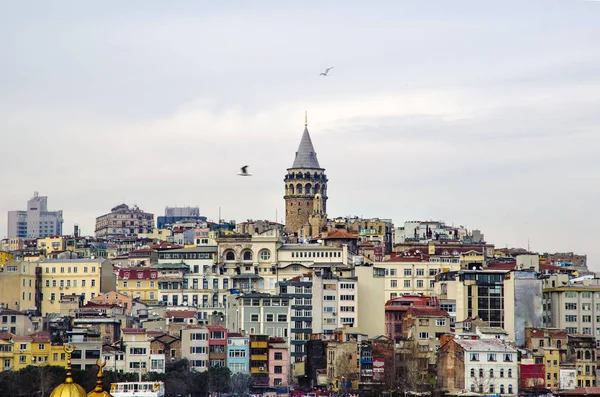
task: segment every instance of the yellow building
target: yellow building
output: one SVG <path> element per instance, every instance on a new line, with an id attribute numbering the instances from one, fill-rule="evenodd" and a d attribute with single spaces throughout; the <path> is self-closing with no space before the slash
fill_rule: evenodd
<path id="1" fill-rule="evenodd" d="M 10 260 L 14 259 L 14 255 L 11 253 L 4 251 L 0 251 L 0 265 L 2 265 L 4 264 Z"/>
<path id="2" fill-rule="evenodd" d="M 36 293 L 36 264 L 31 262 L 27 262 L 10 260 L 0 267 L 0 303 L 2 303 L 8 308 L 19 310 L 25 310 L 39 305 L 39 299 Z"/>
<path id="3" fill-rule="evenodd" d="M 41 294 L 40 298 L 42 315 L 45 316 L 49 313 L 60 313 L 60 299 L 67 295 L 73 295 L 82 296 L 84 305 L 89 300 L 94 298 L 101 293 L 105 293 L 115 289 L 115 277 L 109 260 L 103 259 L 51 259 L 37 262 L 41 276 Z"/>
<path id="4" fill-rule="evenodd" d="M 0 371 L 5 371 L 14 369 L 14 365 L 15 361 L 14 360 L 13 343 L 10 339 L 2 338 L 0 341 Z"/>
<path id="5" fill-rule="evenodd" d="M 546 387 L 553 390 L 558 390 L 560 387 L 560 351 L 558 348 L 548 347 L 543 348 L 544 356 Z"/>
<path id="6" fill-rule="evenodd" d="M 37 239 L 37 249 L 44 253 L 48 255 L 54 252 L 68 251 L 74 251 L 76 247 L 75 240 L 72 236 L 51 236 L 49 237 L 41 238 Z"/>
<path id="7" fill-rule="evenodd" d="M 134 299 L 139 299 L 144 302 L 154 302 L 158 301 L 158 272 L 156 269 L 147 267 L 131 267 L 129 268 L 123 268 L 119 270 L 117 281 L 117 291 Z"/>
<path id="8" fill-rule="evenodd" d="M 26 336 L 11 336 L 0 340 L 0 363 L 4 364 L 0 369 L 5 370 L 13 370 L 17 371 L 31 365 L 36 366 L 47 365 L 66 366 L 66 356 L 62 345 L 55 346 L 51 345 L 48 332 L 41 332 Z"/>

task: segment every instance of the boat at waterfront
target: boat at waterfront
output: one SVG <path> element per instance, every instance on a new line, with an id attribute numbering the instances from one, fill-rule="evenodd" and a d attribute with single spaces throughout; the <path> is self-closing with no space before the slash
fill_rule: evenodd
<path id="1" fill-rule="evenodd" d="M 165 395 L 164 382 L 125 382 L 111 383 L 110 392 L 113 397 L 162 397 Z"/>

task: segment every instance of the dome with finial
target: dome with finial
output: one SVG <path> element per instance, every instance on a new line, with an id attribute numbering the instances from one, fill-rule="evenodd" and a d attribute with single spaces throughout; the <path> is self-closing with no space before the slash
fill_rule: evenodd
<path id="1" fill-rule="evenodd" d="M 114 397 L 110 393 L 104 390 L 103 385 L 103 368 L 106 364 L 106 361 L 101 362 L 97 359 L 96 363 L 98 367 L 97 380 L 95 388 L 86 395 L 89 397 Z"/>
<path id="2" fill-rule="evenodd" d="M 59 385 L 54 389 L 50 395 L 50 397 L 86 397 L 87 395 L 84 389 L 78 384 L 73 381 L 72 377 L 71 358 L 71 354 L 74 350 L 74 346 L 65 346 L 64 349 L 66 353 L 67 357 L 67 361 L 66 376 L 65 382 Z"/>

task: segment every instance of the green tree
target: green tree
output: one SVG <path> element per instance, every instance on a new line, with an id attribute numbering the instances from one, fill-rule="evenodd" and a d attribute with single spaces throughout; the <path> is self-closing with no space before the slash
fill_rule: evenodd
<path id="1" fill-rule="evenodd" d="M 225 393 L 230 391 L 231 381 L 231 371 L 226 367 L 212 367 L 208 370 L 209 388 L 209 392 L 220 393 Z"/>
<path id="2" fill-rule="evenodd" d="M 232 392 L 242 396 L 248 394 L 249 390 L 253 387 L 253 380 L 251 376 L 247 374 L 237 373 L 231 376 L 231 390 Z"/>

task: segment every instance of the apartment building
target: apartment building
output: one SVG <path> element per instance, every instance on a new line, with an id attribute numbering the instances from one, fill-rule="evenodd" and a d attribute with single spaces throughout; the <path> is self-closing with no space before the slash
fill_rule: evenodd
<path id="1" fill-rule="evenodd" d="M 337 277 L 328 269 L 324 269 L 313 273 L 312 302 L 313 308 L 312 325 L 313 333 L 324 334 L 333 334 L 337 328 L 345 326 L 352 328 L 359 326 L 358 319 L 358 304 L 359 300 L 357 284 L 358 278 L 349 278 Z"/>
<path id="2" fill-rule="evenodd" d="M 291 315 L 290 306 L 290 298 L 283 296 L 258 293 L 235 296 L 231 297 L 227 310 L 227 329 L 237 332 L 247 333 L 251 335 L 255 334 L 264 335 L 271 337 L 281 337 L 289 344 L 290 330 L 290 319 Z"/>
<path id="3" fill-rule="evenodd" d="M 130 299 L 138 299 L 145 303 L 157 303 L 159 299 L 158 276 L 158 270 L 154 268 L 144 267 L 129 267 L 119 269 L 117 279 L 117 291 Z"/>
<path id="4" fill-rule="evenodd" d="M 143 211 L 136 205 L 131 208 L 125 204 L 121 204 L 111 209 L 111 212 L 96 218 L 95 231 L 96 238 L 108 238 L 132 236 L 136 236 L 140 234 L 152 233 L 154 226 L 154 215 Z"/>
<path id="5" fill-rule="evenodd" d="M 41 297 L 39 291 L 40 281 L 40 272 L 35 263 L 14 260 L 10 260 L 0 267 L 0 302 L 4 307 L 22 311 L 32 309 L 35 311 L 39 310 Z"/>
<path id="6" fill-rule="evenodd" d="M 269 335 L 264 335 L 250 334 L 250 372 L 253 382 L 255 388 L 267 388 L 269 385 L 268 351 Z"/>
<path id="7" fill-rule="evenodd" d="M 151 343 L 146 330 L 142 328 L 123 328 L 122 331 L 123 339 L 123 343 L 125 350 L 125 365 L 127 372 L 140 373 L 144 374 L 149 372 L 150 362 Z"/>
<path id="8" fill-rule="evenodd" d="M 250 347 L 249 349 L 250 341 L 250 337 L 237 333 L 228 333 L 227 338 L 227 366 L 233 374 L 237 373 L 244 374 L 250 374 Z"/>
<path id="9" fill-rule="evenodd" d="M 206 327 L 209 331 L 209 367 L 222 367 L 226 366 L 226 361 L 227 353 L 226 355 L 227 345 L 227 335 L 228 331 L 226 327 L 220 326 L 214 326 L 210 325 Z"/>
<path id="10" fill-rule="evenodd" d="M 181 346 L 181 356 L 189 361 L 190 369 L 196 371 L 206 371 L 209 367 L 209 331 L 205 326 L 193 325 L 189 325 L 180 330 Z"/>
<path id="11" fill-rule="evenodd" d="M 574 334 L 591 335 L 598 339 L 600 336 L 600 285 L 594 284 L 573 283 L 569 284 L 553 287 L 543 289 L 543 299 L 542 303 L 543 313 L 543 323 L 544 327 L 564 329 L 568 333 Z"/>
<path id="12" fill-rule="evenodd" d="M 25 336 L 12 336 L 14 359 L 14 364 L 11 369 L 16 371 L 31 365 L 36 366 L 49 365 L 66 366 L 66 359 L 64 350 L 62 345 L 57 346 L 50 343 L 50 338 L 48 332 L 41 332 Z"/>
<path id="13" fill-rule="evenodd" d="M 8 224 L 7 233 L 9 239 L 16 238 L 36 238 L 59 235 L 62 235 L 63 218 L 63 214 L 62 210 L 56 211 L 49 211 L 47 203 L 48 196 L 39 196 L 38 192 L 34 192 L 34 196 L 27 202 L 27 210 L 22 211 L 20 210 L 8 212 Z"/>
<path id="14" fill-rule="evenodd" d="M 276 388 L 289 386 L 290 381 L 290 367 L 291 369 L 288 345 L 287 345 L 282 338 L 269 338 L 268 353 L 269 383 L 269 387 Z"/>
<path id="15" fill-rule="evenodd" d="M 279 295 L 289 298 L 290 304 L 290 321 L 291 333 L 290 341 L 291 345 L 290 352 L 293 362 L 302 362 L 306 356 L 306 344 L 313 332 L 312 327 L 313 306 L 312 301 L 312 274 L 304 274 L 306 275 L 297 276 L 278 283 L 279 287 Z"/>
<path id="16" fill-rule="evenodd" d="M 67 295 L 81 296 L 81 300 L 83 304 L 103 293 L 107 293 L 116 289 L 115 277 L 109 260 L 101 259 L 50 259 L 37 262 L 41 276 L 41 312 L 45 316 L 49 313 L 60 313 L 60 300 Z"/>
<path id="17" fill-rule="evenodd" d="M 432 296 L 435 292 L 435 283 L 436 275 L 442 272 L 455 271 L 460 269 L 460 257 L 449 258 L 447 262 L 435 261 L 431 261 L 429 257 L 422 253 L 407 252 L 382 262 L 375 263 L 375 266 L 385 269 L 385 290 L 384 301 L 396 298 L 400 296 L 418 294 L 426 296 Z"/>
<path id="18" fill-rule="evenodd" d="M 420 352 L 427 353 L 430 364 L 435 364 L 435 353 L 440 346 L 440 340 L 442 336 L 450 332 L 450 322 L 448 313 L 436 307 L 410 307 L 403 317 L 402 326 L 402 335 L 405 340 L 414 340 L 416 343 Z"/>
<path id="19" fill-rule="evenodd" d="M 73 369 L 90 370 L 88 369 L 96 368 L 96 363 L 100 358 L 102 351 L 103 339 L 97 334 L 90 332 L 85 328 L 74 328 L 70 331 L 65 331 L 66 342 L 70 343 L 74 349 L 73 353 L 71 355 L 72 365 Z"/>
<path id="20" fill-rule="evenodd" d="M 485 393 L 505 395 L 518 395 L 519 373 L 517 350 L 497 339 L 483 340 L 471 334 L 446 335 L 442 340 L 437 359 L 438 386 L 451 392 L 459 392 L 465 390 L 476 393 Z"/>

